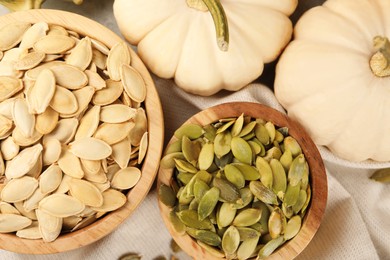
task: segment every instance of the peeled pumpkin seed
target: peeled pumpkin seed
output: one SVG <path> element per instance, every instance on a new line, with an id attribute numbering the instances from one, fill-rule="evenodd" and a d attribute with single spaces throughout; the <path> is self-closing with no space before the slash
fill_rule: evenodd
<path id="1" fill-rule="evenodd" d="M 214 160 L 214 147 L 213 143 L 205 143 L 201 148 L 198 158 L 198 166 L 200 170 L 207 170 L 212 164 Z"/>
<path id="2" fill-rule="evenodd" d="M 0 214 L 0 233 L 9 233 L 24 229 L 30 225 L 31 225 L 32 221 L 32 220 L 26 217 L 20 215 L 14 214 Z"/>
<path id="3" fill-rule="evenodd" d="M 262 157 L 258 156 L 256 159 L 256 167 L 259 171 L 260 175 L 260 181 L 268 188 L 272 188 L 273 180 L 273 173 L 270 165 L 268 161 L 267 161 Z"/>
<path id="4" fill-rule="evenodd" d="M 241 211 L 237 214 L 232 223 L 234 226 L 239 227 L 250 226 L 254 224 L 260 220 L 262 212 L 260 209 L 253 208 L 249 208 Z"/>
<path id="5" fill-rule="evenodd" d="M 280 208 L 275 208 L 271 213 L 268 222 L 268 228 L 270 236 L 274 239 L 280 236 L 284 230 L 283 229 L 283 218 L 282 214 L 283 214 Z"/>
<path id="6" fill-rule="evenodd" d="M 285 150 L 289 150 L 291 153 L 293 157 L 295 157 L 302 153 L 301 147 L 300 146 L 297 141 L 293 137 L 289 136 L 285 137 L 283 142 L 285 149 Z"/>
<path id="7" fill-rule="evenodd" d="M 233 118 L 231 119 L 226 119 L 226 123 L 225 123 L 217 129 L 216 134 L 222 133 L 223 132 L 230 128 L 235 122 L 235 119 Z"/>
<path id="8" fill-rule="evenodd" d="M 51 67 L 50 69 L 53 73 L 54 74 L 57 85 L 64 87 L 70 90 L 80 89 L 88 84 L 88 78 L 86 74 L 81 70 L 75 66 L 73 66 L 69 64 L 62 63 Z"/>
<path id="9" fill-rule="evenodd" d="M 272 188 L 274 192 L 279 198 L 283 198 L 287 188 L 287 180 L 285 171 L 283 167 L 280 162 L 276 159 L 271 159 L 270 164 L 272 170 L 273 178 Z"/>
<path id="10" fill-rule="evenodd" d="M 219 158 L 229 153 L 231 149 L 231 145 L 232 137 L 231 133 L 229 131 L 225 131 L 227 132 L 224 132 L 217 134 L 214 140 L 214 149 L 215 155 Z"/>
<path id="11" fill-rule="evenodd" d="M 260 178 L 260 174 L 256 167 L 242 163 L 234 163 L 230 164 L 232 165 L 240 170 L 240 171 L 244 177 L 244 179 L 248 181 L 257 180 Z"/>
<path id="12" fill-rule="evenodd" d="M 243 139 L 239 137 L 233 137 L 231 140 L 231 149 L 233 154 L 236 159 L 242 162 L 250 165 L 251 163 L 252 165 L 252 150 L 249 144 Z"/>
<path id="13" fill-rule="evenodd" d="M 220 192 L 219 188 L 213 187 L 206 191 L 204 195 L 201 199 L 200 199 L 198 208 L 198 212 L 199 220 L 203 220 L 211 214 L 215 207 L 219 199 Z"/>
<path id="14" fill-rule="evenodd" d="M 11 203 L 23 201 L 32 195 L 38 186 L 38 182 L 35 178 L 28 176 L 24 176 L 22 177 L 10 180 L 4 187 L 1 192 L 1 198 L 3 201 Z"/>
<path id="15" fill-rule="evenodd" d="M 183 210 L 181 211 L 176 213 L 179 219 L 188 227 L 196 229 L 210 230 L 212 228 L 212 224 L 208 218 L 201 220 L 198 219 L 198 215 L 196 211 L 194 210 Z"/>
<path id="16" fill-rule="evenodd" d="M 34 166 L 42 152 L 43 148 L 41 144 L 37 144 L 35 145 L 24 149 L 8 163 L 5 172 L 7 179 L 17 178 L 21 177 L 29 172 Z"/>
<path id="17" fill-rule="evenodd" d="M 80 139 L 76 140 L 69 144 L 69 149 L 73 154 L 82 159 L 91 160 L 100 160 L 105 158 L 111 155 L 112 151 L 111 147 L 108 144 L 101 140 L 96 138 L 90 137 Z"/>
<path id="18" fill-rule="evenodd" d="M 183 136 L 182 139 L 182 148 L 183 154 L 186 160 L 193 165 L 196 166 L 201 149 L 201 145 L 199 142 L 195 141 L 191 141 L 187 136 Z"/>
<path id="19" fill-rule="evenodd" d="M 184 124 L 174 132 L 174 135 L 176 138 L 181 140 L 183 136 L 186 136 L 192 140 L 199 138 L 203 133 L 204 131 L 201 126 L 200 126 L 196 124 Z"/>
<path id="20" fill-rule="evenodd" d="M 279 237 L 274 239 L 273 239 L 266 243 L 260 250 L 257 256 L 256 260 L 266 259 L 269 256 L 280 246 L 283 244 L 284 240 L 282 236 Z"/>
<path id="21" fill-rule="evenodd" d="M 265 186 L 259 181 L 251 181 L 249 185 L 249 187 L 254 196 L 265 203 L 274 205 L 278 205 L 278 202 L 276 194 Z"/>
<path id="22" fill-rule="evenodd" d="M 296 236 L 296 235 L 299 231 L 301 227 L 301 218 L 299 215 L 295 215 L 288 221 L 286 227 L 284 231 L 284 239 L 287 240 L 288 240 Z"/>
<path id="23" fill-rule="evenodd" d="M 304 175 L 306 175 L 308 174 L 304 172 L 309 170 L 308 169 L 305 158 L 303 154 L 300 154 L 292 161 L 291 166 L 289 169 L 288 174 L 288 180 L 290 183 L 290 184 L 294 186 L 301 182 L 302 179 Z"/>
<path id="24" fill-rule="evenodd" d="M 228 181 L 221 178 L 214 178 L 213 181 L 213 186 L 218 188 L 220 191 L 220 198 L 225 201 L 228 202 L 234 203 L 238 201 L 240 198 L 240 194 L 238 188 L 236 188 L 233 184 Z"/>
<path id="25" fill-rule="evenodd" d="M 246 259 L 250 258 L 255 251 L 259 240 L 259 236 L 252 238 L 243 241 L 240 245 L 237 251 L 237 258 L 240 259 Z"/>
<path id="26" fill-rule="evenodd" d="M 240 237 L 238 229 L 234 226 L 229 226 L 229 227 L 225 232 L 222 238 L 222 242 L 221 244 L 222 248 L 225 253 L 226 257 L 229 258 L 235 253 L 238 248 L 240 241 Z"/>
<path id="27" fill-rule="evenodd" d="M 301 185 L 300 181 L 299 183 L 294 186 L 290 183 L 288 184 L 286 192 L 284 196 L 283 202 L 287 207 L 291 207 L 297 203 L 299 197 Z"/>
<path id="28" fill-rule="evenodd" d="M 245 179 L 243 175 L 240 170 L 233 165 L 231 164 L 229 164 L 225 166 L 224 171 L 226 179 L 232 183 L 238 188 L 240 189 L 244 187 L 245 185 Z"/>
<path id="29" fill-rule="evenodd" d="M 1 102 L 11 97 L 18 92 L 23 89 L 23 85 L 21 80 L 14 77 L 6 76 L 0 76 L 0 102 Z"/>
<path id="30" fill-rule="evenodd" d="M 206 230 L 196 229 L 187 228 L 186 231 L 190 236 L 206 244 L 213 246 L 219 246 L 221 243 L 221 238 L 215 233 L 211 231 Z"/>
<path id="31" fill-rule="evenodd" d="M 111 186 L 114 188 L 125 190 L 125 189 L 129 189 L 135 186 L 141 177 L 141 172 L 138 168 L 134 167 L 128 167 L 124 169 L 121 169 L 117 172 L 114 175 L 111 181 Z"/>
<path id="32" fill-rule="evenodd" d="M 77 199 L 71 196 L 63 194 L 53 194 L 46 197 L 40 201 L 38 209 L 46 213 L 59 218 L 62 218 L 70 216 L 75 215 L 83 211 L 85 207 L 85 205 Z"/>
<path id="33" fill-rule="evenodd" d="M 244 125 L 244 114 L 241 114 L 235 121 L 233 127 L 232 125 L 231 133 L 233 137 L 238 136 L 240 133 Z"/>
<path id="34" fill-rule="evenodd" d="M 307 199 L 307 194 L 305 190 L 300 190 L 297 202 L 292 206 L 292 209 L 295 214 L 297 214 L 303 207 Z"/>
<path id="35" fill-rule="evenodd" d="M 18 44 L 22 39 L 24 34 L 31 26 L 31 24 L 26 22 L 19 22 L 21 21 L 17 22 L 10 23 L 4 26 L 0 29 L 1 40 L 0 41 L 0 50 L 3 51 L 10 49 Z"/>

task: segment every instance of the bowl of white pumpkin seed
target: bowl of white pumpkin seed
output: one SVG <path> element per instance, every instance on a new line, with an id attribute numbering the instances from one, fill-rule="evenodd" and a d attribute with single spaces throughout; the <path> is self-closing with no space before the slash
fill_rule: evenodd
<path id="1" fill-rule="evenodd" d="M 0 146 L 1 150 L 0 157 L 0 249 L 27 254 L 51 254 L 75 249 L 95 242 L 116 229 L 138 206 L 149 192 L 157 173 L 163 145 L 163 120 L 161 104 L 152 79 L 146 68 L 133 50 L 116 34 L 98 23 L 80 15 L 63 11 L 42 9 L 10 13 L 0 17 Z M 149 145 L 149 139 L 153 139 L 153 144 Z"/>
<path id="2" fill-rule="evenodd" d="M 319 228 L 326 207 L 327 195 L 327 178 L 322 159 L 315 145 L 301 126 L 279 111 L 257 103 L 241 102 L 233 102 L 218 105 L 204 110 L 193 116 L 177 129 L 167 146 L 161 161 L 158 176 L 158 201 L 161 214 L 167 228 L 175 241 L 187 254 L 196 259 L 293 259 L 307 246 Z"/>

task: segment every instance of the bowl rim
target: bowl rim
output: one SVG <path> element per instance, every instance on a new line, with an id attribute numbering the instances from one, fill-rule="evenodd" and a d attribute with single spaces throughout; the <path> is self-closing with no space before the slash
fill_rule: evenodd
<path id="1" fill-rule="evenodd" d="M 301 229 L 297 235 L 275 251 L 266 259 L 293 259 L 303 251 L 310 242 L 319 228 L 326 208 L 328 193 L 326 170 L 320 154 L 315 144 L 301 125 L 284 114 L 279 111 L 260 103 L 248 102 L 230 102 L 224 103 L 207 108 L 195 114 L 182 124 L 196 123 L 194 124 L 206 125 L 222 118 L 237 117 L 244 113 L 244 115 L 262 119 L 270 121 L 279 127 L 287 126 L 289 129 L 289 134 L 295 138 L 301 146 L 303 152 L 305 156 L 310 168 L 311 200 L 302 223 Z M 210 255 L 206 250 L 202 248 L 187 234 L 181 235 L 176 232 L 170 222 L 168 216 L 170 208 L 165 205 L 157 197 L 160 212 L 166 227 L 177 244 L 188 254 L 195 259 L 224 259 Z M 157 186 L 164 184 L 169 185 L 170 178 L 174 169 L 165 169 L 160 166 L 157 178 Z M 173 135 L 165 147 L 167 147 L 178 138 Z"/>
<path id="2" fill-rule="evenodd" d="M 49 243 L 38 240 L 30 240 L 17 237 L 13 234 L 0 234 L 0 248 L 9 251 L 26 254 L 51 254 L 69 251 L 88 245 L 97 241 L 106 236 L 116 229 L 122 222 L 130 216 L 145 198 L 153 185 L 155 178 L 157 174 L 159 161 L 163 150 L 164 138 L 164 129 L 163 112 L 161 102 L 153 80 L 146 67 L 133 49 L 129 47 L 131 58 L 131 65 L 142 75 L 147 87 L 147 95 L 144 102 L 148 119 L 148 136 L 149 140 L 153 139 L 152 145 L 149 145 L 148 150 L 141 167 L 141 177 L 137 185 L 130 190 L 126 195 L 128 200 L 124 206 L 117 210 L 108 214 L 90 225 L 74 232 L 60 235 L 57 239 Z M 56 24 L 78 33 L 84 36 L 88 36 L 101 42 L 110 47 L 120 41 L 127 42 L 111 30 L 96 21 L 81 15 L 67 11 L 46 9 L 36 9 L 30 10 L 13 12 L 0 16 L 0 27 L 15 21 L 24 21 L 32 23 L 43 21 L 52 24 Z"/>

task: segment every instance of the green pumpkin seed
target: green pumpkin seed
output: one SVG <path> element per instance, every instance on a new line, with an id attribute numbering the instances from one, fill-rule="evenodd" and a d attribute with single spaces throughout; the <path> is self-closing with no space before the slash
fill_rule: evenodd
<path id="1" fill-rule="evenodd" d="M 209 124 L 203 127 L 204 133 L 203 137 L 204 136 L 209 142 L 214 142 L 215 137 L 216 135 L 216 131 L 217 131 L 215 127 L 214 126 Z"/>
<path id="2" fill-rule="evenodd" d="M 260 250 L 257 256 L 256 260 L 261 260 L 266 258 L 271 255 L 274 251 L 284 243 L 284 241 L 283 237 L 279 237 L 274 239 L 273 239 L 266 243 Z"/>
<path id="3" fill-rule="evenodd" d="M 282 219 L 280 212 L 280 210 L 276 210 L 272 211 L 269 219 L 268 224 L 269 233 L 272 238 L 276 238 L 279 237 L 283 230 Z"/>
<path id="4" fill-rule="evenodd" d="M 240 196 L 239 189 L 227 180 L 220 178 L 214 178 L 213 181 L 213 186 L 218 188 L 220 191 L 220 199 L 221 199 L 225 202 L 229 202 L 233 203 L 237 202 L 240 198 Z"/>
<path id="5" fill-rule="evenodd" d="M 256 167 L 258 170 L 260 174 L 260 180 L 267 188 L 271 188 L 272 187 L 273 179 L 273 175 L 272 170 L 268 161 L 267 161 L 263 158 L 259 156 L 256 159 Z"/>
<path id="6" fill-rule="evenodd" d="M 266 122 L 265 125 L 264 125 L 268 133 L 270 140 L 271 143 L 275 141 L 274 140 L 276 135 L 276 130 L 274 124 L 270 122 Z"/>
<path id="7" fill-rule="evenodd" d="M 307 196 L 306 200 L 303 206 L 302 205 L 301 214 L 302 219 L 310 202 L 311 198 L 311 187 L 309 186 L 307 186 L 306 192 Z"/>
<path id="8" fill-rule="evenodd" d="M 252 150 L 250 145 L 243 139 L 239 137 L 233 137 L 231 141 L 231 149 L 233 154 L 235 158 L 244 163 L 251 165 L 252 163 Z"/>
<path id="9" fill-rule="evenodd" d="M 284 135 L 278 130 L 276 130 L 275 135 L 275 141 L 279 143 L 282 143 L 284 140 Z"/>
<path id="10" fill-rule="evenodd" d="M 141 255 L 134 253 L 128 253 L 126 254 L 125 254 L 120 257 L 119 256 L 119 260 L 140 260 L 142 259 Z"/>
<path id="11" fill-rule="evenodd" d="M 257 142 L 250 140 L 249 139 L 248 144 L 251 146 L 253 155 L 258 155 L 260 154 L 262 150 L 262 146 L 260 146 Z"/>
<path id="12" fill-rule="evenodd" d="M 288 127 L 280 127 L 279 129 L 278 127 L 278 132 L 279 132 L 285 137 L 287 137 L 289 135 L 289 131 Z"/>
<path id="13" fill-rule="evenodd" d="M 275 159 L 271 159 L 270 164 L 271 170 L 272 168 L 273 180 L 272 189 L 277 196 L 281 199 L 283 198 L 286 191 L 287 185 L 287 180 L 285 171 L 282 165 L 279 161 Z"/>
<path id="14" fill-rule="evenodd" d="M 190 236 L 204 243 L 209 245 L 218 247 L 221 243 L 221 238 L 214 232 L 206 230 L 202 230 L 190 228 L 187 228 L 186 231 Z"/>
<path id="15" fill-rule="evenodd" d="M 178 159 L 174 158 L 175 165 L 178 170 L 184 172 L 195 173 L 199 172 L 197 171 L 199 170 L 190 163 L 184 160 L 180 159 Z"/>
<path id="16" fill-rule="evenodd" d="M 233 165 L 231 164 L 229 164 L 225 166 L 224 171 L 226 179 L 232 183 L 239 189 L 243 188 L 245 185 L 245 179 L 243 175 L 240 170 Z"/>
<path id="17" fill-rule="evenodd" d="M 229 153 L 225 155 L 220 158 L 219 158 L 216 156 L 214 156 L 214 162 L 217 166 L 219 169 L 223 169 L 226 165 L 232 162 L 234 158 L 232 153 L 230 151 Z"/>
<path id="18" fill-rule="evenodd" d="M 257 208 L 261 210 L 262 212 L 262 214 L 260 219 L 257 224 L 259 225 L 255 229 L 262 233 L 260 234 L 263 235 L 267 233 L 268 233 L 268 221 L 271 213 L 270 210 L 265 203 L 259 200 L 259 201 L 254 202 L 252 206 L 253 208 Z M 255 228 L 253 224 L 251 227 Z"/>
<path id="19" fill-rule="evenodd" d="M 197 229 L 211 230 L 213 228 L 213 224 L 211 223 L 209 219 L 199 220 L 198 218 L 198 214 L 196 210 L 191 210 L 187 209 L 189 210 L 183 210 L 179 212 L 176 213 L 178 217 L 183 223 L 185 225 L 188 227 L 192 228 Z"/>
<path id="20" fill-rule="evenodd" d="M 248 135 L 253 132 L 253 134 L 254 134 L 254 130 L 257 124 L 255 121 L 253 121 L 245 125 L 239 134 L 239 137 L 243 137 Z M 256 135 L 252 135 L 254 136 Z"/>
<path id="21" fill-rule="evenodd" d="M 188 123 L 190 124 L 184 124 L 174 132 L 174 135 L 176 138 L 181 140 L 183 136 L 186 136 L 192 140 L 196 139 L 202 136 L 204 132 L 203 128 L 200 125 L 196 124 Z"/>
<path id="22" fill-rule="evenodd" d="M 245 227 L 250 226 L 254 224 L 260 220 L 262 212 L 260 209 L 253 208 L 249 208 L 241 211 L 237 214 L 232 224 L 237 227 Z"/>
<path id="23" fill-rule="evenodd" d="M 288 240 L 296 236 L 299 231 L 301 227 L 301 218 L 299 215 L 295 215 L 288 221 L 284 232 L 284 239 L 287 240 Z"/>
<path id="24" fill-rule="evenodd" d="M 270 137 L 268 132 L 266 128 L 263 124 L 257 123 L 255 129 L 254 128 L 256 138 L 264 145 L 268 145 L 270 142 Z"/>
<path id="25" fill-rule="evenodd" d="M 225 256 L 223 252 L 214 247 L 200 241 L 197 241 L 198 244 L 209 253 L 214 256 L 219 258 L 223 258 Z"/>
<path id="26" fill-rule="evenodd" d="M 280 158 L 280 162 L 282 165 L 285 171 L 288 172 L 288 170 L 289 170 L 293 160 L 293 158 L 290 150 L 285 150 L 281 157 Z"/>
<path id="27" fill-rule="evenodd" d="M 188 184 L 194 175 L 193 173 L 181 172 L 179 173 L 178 173 L 176 177 L 177 179 L 178 180 L 185 185 Z"/>
<path id="28" fill-rule="evenodd" d="M 166 169 L 173 168 L 175 167 L 175 163 L 174 159 L 179 159 L 184 160 L 185 158 L 182 152 L 171 152 L 173 153 L 166 154 L 161 160 L 160 165 L 161 167 Z"/>
<path id="29" fill-rule="evenodd" d="M 186 228 L 184 224 L 178 217 L 175 211 L 172 210 L 169 214 L 169 220 L 173 227 L 175 231 L 179 234 L 183 235 L 185 232 Z"/>
<path id="30" fill-rule="evenodd" d="M 213 163 L 214 159 L 214 144 L 212 143 L 207 143 L 205 144 L 204 144 L 200 151 L 198 161 L 198 166 L 200 170 L 208 170 Z"/>
<path id="31" fill-rule="evenodd" d="M 208 190 L 210 190 L 210 187 L 203 181 L 199 179 L 196 179 L 194 184 L 193 189 L 194 196 L 196 200 L 200 201 Z"/>
<path id="32" fill-rule="evenodd" d="M 289 183 L 285 194 L 283 202 L 287 207 L 291 207 L 297 203 L 299 197 L 301 186 L 301 184 L 300 181 L 297 185 L 293 186 L 292 183 Z"/>
<path id="33" fill-rule="evenodd" d="M 231 133 L 233 137 L 239 135 L 243 127 L 244 123 L 244 114 L 241 114 L 236 120 L 234 123 L 233 127 L 232 125 Z"/>
<path id="34" fill-rule="evenodd" d="M 198 209 L 198 214 L 199 220 L 203 220 L 211 214 L 215 207 L 219 199 L 220 191 L 217 187 L 213 187 L 209 189 L 209 190 L 205 192 L 204 196 L 200 199 Z"/>
<path id="35" fill-rule="evenodd" d="M 183 136 L 182 139 L 182 151 L 184 156 L 186 160 L 194 166 L 196 166 L 201 149 L 202 148 L 200 143 L 195 141 L 191 141 L 187 136 Z"/>
<path id="36" fill-rule="evenodd" d="M 274 205 L 278 205 L 278 202 L 276 194 L 265 186 L 259 181 L 251 181 L 249 185 L 249 187 L 254 196 L 265 203 Z"/>
<path id="37" fill-rule="evenodd" d="M 293 137 L 289 136 L 287 136 L 284 140 L 284 146 L 285 150 L 289 150 L 294 158 L 299 155 L 302 154 L 302 151 L 300 146 L 297 141 Z"/>
<path id="38" fill-rule="evenodd" d="M 390 183 L 390 168 L 383 168 L 385 169 L 380 169 L 375 171 L 370 177 L 370 179 L 380 182 L 385 183 Z"/>
<path id="39" fill-rule="evenodd" d="M 221 228 L 229 226 L 233 221 L 236 215 L 237 210 L 233 205 L 232 203 L 224 202 L 219 208 L 216 215 L 217 219 L 217 224 L 219 228 Z"/>
<path id="40" fill-rule="evenodd" d="M 304 172 L 308 171 L 308 170 L 305 158 L 303 154 L 301 154 L 294 159 L 288 172 L 288 179 L 290 183 L 294 186 L 301 182 L 302 178 L 304 175 L 308 175 L 309 174 Z"/>
<path id="41" fill-rule="evenodd" d="M 241 260 L 250 258 L 253 253 L 254 252 L 255 252 L 259 239 L 259 236 L 253 238 L 245 240 L 242 242 L 237 251 L 237 258 Z"/>
<path id="42" fill-rule="evenodd" d="M 176 152 L 180 152 L 182 151 L 182 147 L 181 140 L 182 139 L 177 140 L 173 142 L 168 145 L 165 151 L 165 154 L 168 154 Z"/>
<path id="43" fill-rule="evenodd" d="M 247 227 L 237 227 L 238 230 L 240 235 L 240 241 L 244 241 L 250 239 L 257 238 L 255 237 L 259 238 L 261 234 L 260 232 L 253 228 Z"/>
<path id="44" fill-rule="evenodd" d="M 169 207 L 174 207 L 176 203 L 176 196 L 172 189 L 167 185 L 163 184 L 161 184 L 158 191 L 159 200 L 164 204 Z"/>
<path id="45" fill-rule="evenodd" d="M 231 144 L 232 136 L 230 132 L 229 131 L 225 131 L 227 132 L 224 132 L 217 134 L 214 140 L 214 149 L 215 155 L 219 158 L 229 153 L 231 149 Z"/>
<path id="46" fill-rule="evenodd" d="M 281 149 L 279 147 L 273 146 L 272 148 L 268 149 L 264 157 L 264 159 L 265 159 L 269 161 L 272 159 L 275 159 L 280 160 L 280 158 L 282 155 Z"/>
<path id="47" fill-rule="evenodd" d="M 218 134 L 224 132 L 235 123 L 235 119 L 228 119 L 231 120 L 227 122 L 222 125 L 217 129 L 216 133 Z"/>
<path id="48" fill-rule="evenodd" d="M 294 212 L 292 206 L 286 206 L 286 204 L 284 203 L 282 203 L 282 211 L 283 213 L 286 217 L 287 218 L 289 219 L 294 216 Z"/>
<path id="49" fill-rule="evenodd" d="M 225 232 L 222 238 L 222 243 L 221 243 L 223 251 L 224 251 L 227 258 L 235 253 L 238 248 L 240 241 L 240 239 L 239 232 L 235 226 L 229 226 L 229 227 Z"/>
<path id="50" fill-rule="evenodd" d="M 233 204 L 233 207 L 237 209 L 241 209 L 245 207 L 250 204 L 253 200 L 253 195 L 249 188 L 247 187 L 245 187 L 239 190 L 241 199 L 237 202 Z"/>
<path id="51" fill-rule="evenodd" d="M 250 181 L 256 180 L 260 179 L 260 174 L 256 167 L 242 163 L 233 163 L 230 165 L 232 165 L 239 169 L 243 175 L 245 180 Z"/>
<path id="52" fill-rule="evenodd" d="M 301 189 L 299 193 L 299 196 L 297 201 L 292 207 L 293 212 L 296 214 L 302 209 L 304 204 L 305 204 L 307 199 L 307 195 L 306 191 Z"/>

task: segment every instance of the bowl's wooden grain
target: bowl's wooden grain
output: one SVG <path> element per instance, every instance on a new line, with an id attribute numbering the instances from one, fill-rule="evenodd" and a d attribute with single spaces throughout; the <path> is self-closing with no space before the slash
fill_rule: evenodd
<path id="1" fill-rule="evenodd" d="M 149 191 L 155 179 L 157 173 L 159 161 L 162 153 L 164 133 L 163 115 L 160 100 L 152 79 L 148 71 L 136 53 L 129 47 L 131 54 L 131 64 L 142 76 L 147 86 L 147 96 L 145 102 L 146 111 L 148 118 L 149 144 L 148 150 L 142 166 L 142 175 L 137 185 L 127 194 L 128 200 L 126 204 L 121 208 L 111 213 L 88 226 L 75 232 L 61 235 L 54 241 L 50 243 L 46 243 L 41 240 L 30 240 L 18 238 L 13 234 L 0 234 L 0 248 L 5 250 L 27 254 L 48 254 L 62 252 L 78 248 L 92 243 L 102 238 L 107 235 L 115 229 L 138 207 Z M 102 25 L 88 18 L 73 13 L 56 10 L 40 9 L 38 10 L 33 10 L 10 13 L 0 17 L 0 28 L 8 23 L 15 21 L 26 21 L 32 23 L 42 21 L 52 24 L 56 24 L 79 33 L 81 35 L 90 37 L 98 40 L 110 47 L 122 40 L 118 35 Z"/>
<path id="2" fill-rule="evenodd" d="M 286 126 L 289 130 L 289 134 L 295 138 L 301 146 L 310 167 L 310 182 L 312 190 L 312 198 L 300 231 L 293 239 L 287 242 L 267 259 L 281 259 L 286 260 L 295 258 L 309 243 L 319 228 L 325 210 L 327 199 L 327 178 L 323 162 L 317 148 L 303 128 L 297 123 L 278 111 L 260 104 L 245 102 L 235 102 L 222 104 L 202 111 L 193 116 L 183 124 L 194 123 L 204 125 L 217 121 L 218 119 L 230 117 L 237 117 L 244 113 L 245 115 L 270 121 L 277 126 L 282 127 Z M 184 251 L 195 259 L 201 259 L 216 260 L 220 259 L 210 254 L 202 248 L 189 236 L 177 234 L 170 223 L 168 216 L 170 209 L 159 201 L 160 212 L 167 228 L 175 241 Z M 169 185 L 174 170 L 160 168 L 158 175 L 158 187 L 163 183 Z M 177 139 L 173 136 L 168 145 Z"/>

